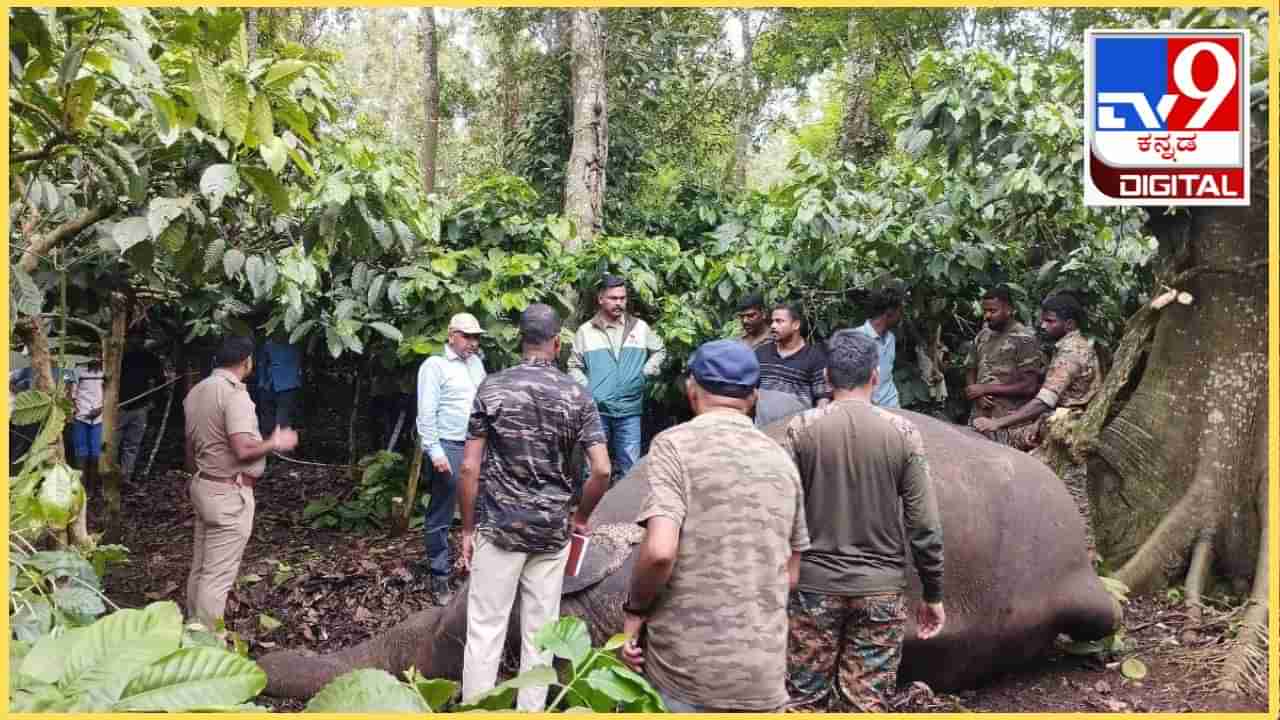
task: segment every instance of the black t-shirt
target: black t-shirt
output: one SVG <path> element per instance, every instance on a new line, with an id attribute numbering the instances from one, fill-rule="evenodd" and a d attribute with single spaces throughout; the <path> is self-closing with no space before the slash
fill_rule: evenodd
<path id="1" fill-rule="evenodd" d="M 154 386 L 164 383 L 164 369 L 162 363 L 153 353 L 143 350 L 125 351 L 121 363 L 120 388 L 119 398 L 122 403 L 141 394 Z M 129 410 L 145 406 L 147 399 L 126 406 Z"/>
<path id="2" fill-rule="evenodd" d="M 776 342 L 771 342 L 757 348 L 755 352 L 760 366 L 760 389 L 780 391 L 794 396 L 808 407 L 812 407 L 818 399 L 830 398 L 832 393 L 825 377 L 827 362 L 826 354 L 815 345 L 807 344 L 799 351 L 784 358 L 778 352 Z"/>

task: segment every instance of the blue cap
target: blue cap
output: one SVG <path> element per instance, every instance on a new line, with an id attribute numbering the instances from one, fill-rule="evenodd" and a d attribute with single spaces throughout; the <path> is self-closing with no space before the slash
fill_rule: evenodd
<path id="1" fill-rule="evenodd" d="M 696 350 L 689 362 L 689 369 L 692 376 L 701 386 L 714 394 L 735 397 L 746 397 L 758 386 L 760 375 L 760 365 L 753 350 L 739 340 L 724 339 L 705 343 Z"/>

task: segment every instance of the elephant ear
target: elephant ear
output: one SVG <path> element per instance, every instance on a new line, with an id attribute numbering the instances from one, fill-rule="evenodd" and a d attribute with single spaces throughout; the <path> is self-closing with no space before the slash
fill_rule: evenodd
<path id="1" fill-rule="evenodd" d="M 611 523 L 593 527 L 586 557 L 577 576 L 565 576 L 562 594 L 567 595 L 587 590 L 621 568 L 631 555 L 635 545 L 643 539 L 644 529 L 635 524 Z"/>

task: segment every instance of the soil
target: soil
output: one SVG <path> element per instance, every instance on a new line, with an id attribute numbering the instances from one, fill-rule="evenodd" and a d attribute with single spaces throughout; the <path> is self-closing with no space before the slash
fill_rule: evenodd
<path id="1" fill-rule="evenodd" d="M 304 465 L 273 459 L 256 490 L 257 510 L 254 532 L 227 607 L 230 628 L 247 643 L 251 657 L 284 648 L 305 648 L 322 654 L 352 646 L 392 626 L 433 603 L 426 581 L 413 567 L 424 555 L 421 531 L 414 528 L 400 538 L 389 538 L 385 529 L 362 532 L 310 528 L 301 517 L 307 502 L 328 495 L 343 496 L 352 486 L 346 467 Z M 923 688 L 910 688 L 902 695 L 900 710 L 955 712 L 1265 712 L 1267 698 L 1225 695 L 1216 690 L 1214 661 L 1220 661 L 1238 613 L 1229 608 L 1209 609 L 1209 624 L 1194 638 L 1182 638 L 1188 619 L 1186 608 L 1161 596 L 1131 600 L 1125 610 L 1128 646 L 1123 654 L 1099 659 L 1054 651 L 1039 663 L 958 695 L 933 695 Z M 192 514 L 183 475 L 169 466 L 181 458 L 181 449 L 168 437 L 151 477 L 134 479 L 124 490 L 123 509 L 127 521 L 122 542 L 131 550 L 131 562 L 110 569 L 104 585 L 108 596 L 122 607 L 138 607 L 159 599 L 183 603 L 191 553 Z M 1133 657 L 1144 662 L 1148 674 L 1141 681 L 1127 679 L 1120 671 L 1120 661 Z M 281 711 L 299 711 L 305 703 L 260 697 L 256 701 Z M 460 581 L 455 563 L 454 586 Z"/>

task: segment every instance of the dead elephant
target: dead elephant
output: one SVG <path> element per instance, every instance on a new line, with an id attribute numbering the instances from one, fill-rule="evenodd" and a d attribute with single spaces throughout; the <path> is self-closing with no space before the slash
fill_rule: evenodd
<path id="1" fill-rule="evenodd" d="M 919 426 L 929 456 L 943 521 L 946 562 L 945 597 L 948 619 L 944 632 L 927 642 L 907 640 L 899 680 L 922 680 L 939 691 L 974 687 L 995 673 L 1023 666 L 1048 650 L 1059 632 L 1080 640 L 1094 640 L 1111 634 L 1122 622 L 1119 605 L 1104 588 L 1086 559 L 1083 522 L 1061 481 L 1047 467 L 1023 453 L 990 442 L 970 430 L 915 413 L 901 411 Z M 449 606 L 417 613 L 383 634 L 346 650 L 319 657 L 288 651 L 275 652 L 258 660 L 268 675 L 267 695 L 308 698 L 334 677 L 357 668 L 376 667 L 398 674 L 412 665 L 428 677 L 461 677 L 467 595 L 464 587 Z M 566 582 L 561 612 L 586 619 L 597 645 L 621 629 L 623 604 L 641 530 L 631 522 L 648 485 L 643 459 L 603 500 L 593 516 L 594 538 L 582 573 Z M 782 426 L 776 422 L 765 430 L 776 436 Z M 918 597 L 919 583 L 913 578 L 912 592 Z"/>

